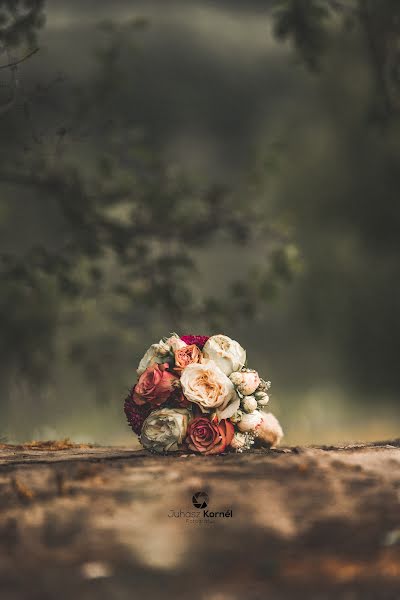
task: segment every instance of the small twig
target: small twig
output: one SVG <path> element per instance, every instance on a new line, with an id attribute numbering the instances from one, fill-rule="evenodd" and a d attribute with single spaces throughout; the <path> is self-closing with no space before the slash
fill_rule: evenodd
<path id="1" fill-rule="evenodd" d="M 17 96 L 17 91 L 19 83 L 17 72 L 19 68 L 15 67 L 11 68 L 12 84 L 12 95 L 8 102 L 0 107 L 0 116 L 12 109 L 16 102 Z M 9 54 L 7 50 L 8 57 L 10 59 Z"/>
<path id="2" fill-rule="evenodd" d="M 13 68 L 17 66 L 31 57 L 39 51 L 39 48 L 35 48 L 35 49 L 31 51 L 23 57 L 21 59 L 11 62 L 8 63 L 4 65 L 0 65 L 0 70 L 2 69 Z"/>

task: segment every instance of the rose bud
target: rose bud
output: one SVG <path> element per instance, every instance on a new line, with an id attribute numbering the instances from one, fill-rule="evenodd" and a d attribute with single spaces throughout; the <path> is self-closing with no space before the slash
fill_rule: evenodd
<path id="1" fill-rule="evenodd" d="M 253 394 L 258 387 L 260 383 L 260 379 L 258 373 L 255 371 L 246 370 L 248 371 L 241 371 L 235 372 L 230 375 L 230 379 L 235 386 L 238 392 L 244 396 L 249 396 Z"/>
<path id="2" fill-rule="evenodd" d="M 266 413 L 261 410 L 261 423 L 257 427 L 257 436 L 256 440 L 258 445 L 269 447 L 278 446 L 283 436 L 283 431 L 279 422 L 276 418 L 272 413 Z"/>
<path id="3" fill-rule="evenodd" d="M 253 413 L 257 408 L 257 402 L 254 396 L 245 396 L 242 400 L 242 406 L 245 412 L 248 413 Z"/>
<path id="4" fill-rule="evenodd" d="M 262 407 L 267 405 L 269 401 L 269 396 L 266 392 L 262 391 L 257 391 L 254 396 L 258 404 L 258 405 Z"/>
<path id="5" fill-rule="evenodd" d="M 269 381 L 265 381 L 264 379 L 260 378 L 260 383 L 258 387 L 258 391 L 260 391 L 267 392 L 271 387 L 271 382 Z"/>
<path id="6" fill-rule="evenodd" d="M 255 431 L 258 426 L 262 420 L 262 414 L 257 410 L 249 414 L 243 414 L 242 419 L 238 422 L 237 426 L 240 431 L 244 432 L 248 432 Z"/>

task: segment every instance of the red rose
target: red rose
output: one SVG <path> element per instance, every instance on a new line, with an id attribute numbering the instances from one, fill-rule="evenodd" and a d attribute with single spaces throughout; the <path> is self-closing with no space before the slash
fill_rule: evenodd
<path id="1" fill-rule="evenodd" d="M 219 422 L 216 419 L 212 420 L 207 416 L 201 416 L 192 420 L 188 428 L 186 441 L 190 450 L 208 455 L 218 454 L 223 452 L 233 439 L 234 431 L 234 425 L 229 421 L 224 419 Z"/>
<path id="2" fill-rule="evenodd" d="M 168 363 L 159 364 L 154 363 L 145 370 L 140 377 L 134 389 L 133 399 L 136 404 L 141 405 L 147 403 L 158 406 L 164 403 L 176 389 L 177 376 L 170 372 Z"/>

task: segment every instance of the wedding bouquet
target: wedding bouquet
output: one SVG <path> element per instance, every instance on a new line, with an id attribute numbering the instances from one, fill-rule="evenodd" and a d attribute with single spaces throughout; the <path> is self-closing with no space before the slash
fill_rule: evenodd
<path id="1" fill-rule="evenodd" d="M 204 336 L 180 336 L 174 334 L 151 346 L 141 360 L 137 370 L 138 380 L 125 401 L 124 408 L 127 419 L 132 429 L 139 437 L 141 444 L 150 451 L 161 453 L 176 451 L 194 452 L 209 455 L 217 454 L 230 450 L 238 452 L 250 449 L 254 444 L 269 447 L 279 444 L 283 434 L 280 424 L 272 414 L 264 411 L 270 399 L 268 393 L 271 383 L 260 378 L 257 372 L 246 367 L 246 352 L 238 342 L 224 335 Z"/>

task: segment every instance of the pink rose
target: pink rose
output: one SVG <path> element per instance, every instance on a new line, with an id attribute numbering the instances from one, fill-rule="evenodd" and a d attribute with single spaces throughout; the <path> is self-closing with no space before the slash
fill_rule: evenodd
<path id="1" fill-rule="evenodd" d="M 168 363 L 158 364 L 153 362 L 141 375 L 134 389 L 133 399 L 136 404 L 141 405 L 148 403 L 152 405 L 161 405 L 169 398 L 176 389 L 178 380 L 177 376 L 170 372 Z"/>

